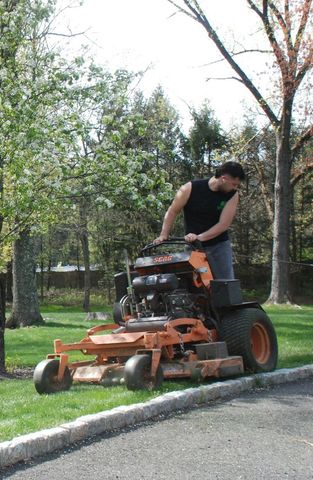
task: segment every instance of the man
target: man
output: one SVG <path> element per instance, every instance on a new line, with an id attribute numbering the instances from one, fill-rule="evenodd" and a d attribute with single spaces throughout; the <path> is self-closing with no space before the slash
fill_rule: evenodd
<path id="1" fill-rule="evenodd" d="M 153 241 L 159 243 L 167 239 L 177 215 L 183 210 L 185 226 L 185 240 L 191 243 L 198 239 L 206 251 L 214 278 L 219 279 L 234 279 L 234 273 L 232 263 L 232 249 L 228 234 L 228 230 L 234 219 L 239 199 L 238 189 L 245 176 L 243 169 L 239 163 L 230 161 L 217 168 L 215 175 L 208 179 L 190 181 L 180 188 L 165 215 L 160 236 Z"/>

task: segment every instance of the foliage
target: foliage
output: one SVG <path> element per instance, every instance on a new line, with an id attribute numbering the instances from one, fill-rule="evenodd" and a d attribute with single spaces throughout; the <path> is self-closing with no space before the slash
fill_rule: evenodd
<path id="1" fill-rule="evenodd" d="M 225 150 L 228 145 L 226 137 L 222 132 L 220 122 L 214 117 L 214 111 L 210 108 L 209 103 L 205 101 L 199 111 L 192 109 L 191 114 L 193 120 L 193 124 L 190 130 L 188 138 L 188 143 L 190 150 L 190 156 L 194 172 L 201 177 L 212 173 L 213 167 L 217 164 L 220 159 L 218 155 L 221 151 Z"/>
<path id="2" fill-rule="evenodd" d="M 101 265 L 105 272 L 112 277 L 115 269 L 120 267 L 123 248 L 128 248 L 131 255 L 138 251 L 138 246 L 152 239 L 157 230 L 156 219 L 161 216 L 172 195 L 173 172 L 179 167 L 179 158 L 176 152 L 180 137 L 177 114 L 166 98 L 162 90 L 158 88 L 147 100 L 139 91 L 132 97 L 132 75 L 122 71 L 110 76 L 98 68 L 99 81 L 93 95 L 88 98 L 88 110 L 93 112 L 93 116 L 84 118 L 83 111 L 80 115 L 83 127 L 80 140 L 82 146 L 80 159 L 72 174 L 72 206 L 69 212 L 71 218 L 66 228 L 71 224 L 70 233 L 79 235 L 83 228 L 88 232 L 92 261 Z M 83 197 L 85 212 L 85 226 L 83 227 L 81 214 Z"/>
<path id="3" fill-rule="evenodd" d="M 46 226 L 57 219 L 60 208 L 58 198 L 66 185 L 61 181 L 71 170 L 72 164 L 70 152 L 75 144 L 73 135 L 74 125 L 66 105 L 74 101 L 77 96 L 72 84 L 80 75 L 77 62 L 68 65 L 58 52 L 50 51 L 45 42 L 50 20 L 55 4 L 53 0 L 33 2 L 28 1 L 12 3 L 11 8 L 2 1 L 3 14 L 0 19 L 3 33 L 1 38 L 2 46 L 0 62 L 0 117 L 2 121 L 0 136 L 2 169 L 3 193 L 1 200 L 0 211 L 5 223 L 0 242 L 11 242 L 21 228 L 30 227 L 34 233 L 39 225 Z"/>

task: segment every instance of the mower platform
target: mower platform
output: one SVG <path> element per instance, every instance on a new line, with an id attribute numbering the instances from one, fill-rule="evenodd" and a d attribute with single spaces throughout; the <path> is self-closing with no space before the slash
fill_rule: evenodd
<path id="1" fill-rule="evenodd" d="M 125 382 L 128 389 L 136 389 L 141 388 L 150 389 L 158 387 L 164 378 L 185 378 L 202 379 L 210 377 L 221 377 L 237 375 L 243 373 L 243 364 L 241 356 L 228 356 L 226 342 L 215 342 L 211 339 L 214 332 L 209 332 L 199 319 L 184 318 L 166 322 L 161 331 L 151 332 L 147 331 L 133 332 L 126 332 L 126 328 L 116 330 L 116 324 L 98 326 L 88 330 L 88 336 L 79 342 L 70 344 L 64 344 L 59 340 L 55 340 L 54 345 L 55 353 L 48 355 L 47 359 L 37 365 L 34 374 L 35 387 L 39 393 L 50 393 L 70 388 L 72 381 L 93 383 L 97 383 L 108 386 Z M 68 352 L 79 351 L 86 355 L 92 355 L 96 357 L 91 361 L 70 362 Z M 105 334 L 96 334 L 103 330 L 112 332 Z"/>

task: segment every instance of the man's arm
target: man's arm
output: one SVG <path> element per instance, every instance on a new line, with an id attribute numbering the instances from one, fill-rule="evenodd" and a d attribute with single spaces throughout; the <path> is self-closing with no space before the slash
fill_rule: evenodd
<path id="1" fill-rule="evenodd" d="M 177 216 L 185 206 L 189 198 L 191 191 L 191 182 L 188 182 L 179 189 L 176 194 L 173 201 L 167 211 L 164 217 L 161 233 L 160 233 L 159 237 L 154 240 L 154 243 L 159 243 L 165 240 L 167 240 L 172 227 L 175 220 Z"/>
<path id="2" fill-rule="evenodd" d="M 239 196 L 238 191 L 226 204 L 222 211 L 220 217 L 219 222 L 212 227 L 208 230 L 197 235 L 192 233 L 190 233 L 185 236 L 185 241 L 192 242 L 196 240 L 202 241 L 206 241 L 212 239 L 216 237 L 228 229 L 232 223 L 234 219 L 236 212 L 239 200 Z"/>

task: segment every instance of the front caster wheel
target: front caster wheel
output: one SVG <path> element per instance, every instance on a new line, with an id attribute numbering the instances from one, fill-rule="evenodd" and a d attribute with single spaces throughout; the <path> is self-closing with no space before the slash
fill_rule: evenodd
<path id="1" fill-rule="evenodd" d="M 58 381 L 59 360 L 55 359 L 47 359 L 42 361 L 36 366 L 33 377 L 34 383 L 36 389 L 39 394 L 47 394 L 54 393 L 67 390 L 71 387 L 72 382 L 72 378 L 68 367 L 65 368 L 64 375 L 62 379 Z"/>
<path id="2" fill-rule="evenodd" d="M 134 355 L 126 362 L 124 372 L 124 377 L 126 386 L 130 390 L 154 390 L 159 388 L 162 383 L 163 379 L 163 373 L 160 364 L 157 369 L 155 377 L 151 377 L 151 359 L 150 355 L 142 354 L 144 355 Z"/>

